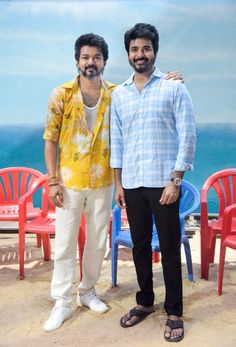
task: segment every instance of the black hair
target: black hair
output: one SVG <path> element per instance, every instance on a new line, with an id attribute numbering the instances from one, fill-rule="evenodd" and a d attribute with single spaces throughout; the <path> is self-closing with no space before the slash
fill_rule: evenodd
<path id="1" fill-rule="evenodd" d="M 155 56 L 157 54 L 159 47 L 159 34 L 155 26 L 149 24 L 141 23 L 136 23 L 134 27 L 127 31 L 124 35 L 124 42 L 127 53 L 129 53 L 129 51 L 130 41 L 138 38 L 142 38 L 149 39 L 151 40 Z"/>
<path id="2" fill-rule="evenodd" d="M 109 54 L 108 51 L 108 46 L 104 39 L 100 36 L 92 33 L 90 33 L 82 35 L 76 40 L 74 48 L 75 50 L 75 59 L 78 60 L 79 60 L 80 55 L 80 51 L 82 47 L 88 45 L 88 46 L 100 48 L 103 56 L 104 61 L 105 63 L 108 59 Z"/>

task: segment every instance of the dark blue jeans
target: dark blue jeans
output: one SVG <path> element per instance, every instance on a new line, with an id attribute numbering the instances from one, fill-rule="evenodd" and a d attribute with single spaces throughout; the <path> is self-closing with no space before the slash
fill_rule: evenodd
<path id="1" fill-rule="evenodd" d="M 153 215 L 157 227 L 160 246 L 164 280 L 165 284 L 166 294 L 164 307 L 168 315 L 173 315 L 182 316 L 183 309 L 182 298 L 182 278 L 181 265 L 180 244 L 181 236 L 179 216 L 179 198 L 175 203 L 167 205 L 161 205 L 159 201 L 164 188 L 149 188 L 141 187 L 134 189 L 124 189 L 125 197 L 127 205 L 127 215 L 130 226 L 131 235 L 134 246 L 133 249 L 133 257 L 136 270 L 137 278 L 140 289 L 136 294 L 136 298 L 137 304 L 145 306 L 152 306 L 154 302 L 152 262 L 152 251 L 151 246 L 153 223 Z"/>

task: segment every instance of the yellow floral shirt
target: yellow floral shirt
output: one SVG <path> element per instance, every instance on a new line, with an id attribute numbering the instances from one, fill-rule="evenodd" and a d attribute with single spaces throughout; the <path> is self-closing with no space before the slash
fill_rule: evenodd
<path id="1" fill-rule="evenodd" d="M 102 81 L 102 86 L 100 99 L 93 134 L 88 128 L 86 120 L 84 106 L 78 78 L 74 80 L 66 83 L 54 89 L 49 100 L 49 108 L 48 117 L 45 130 L 43 137 L 44 139 L 58 144 L 58 175 L 61 182 L 64 187 L 75 190 L 94 189 L 110 186 L 113 180 L 113 172 L 110 166 L 110 138 L 109 140 L 111 92 L 116 86 L 106 81 Z"/>

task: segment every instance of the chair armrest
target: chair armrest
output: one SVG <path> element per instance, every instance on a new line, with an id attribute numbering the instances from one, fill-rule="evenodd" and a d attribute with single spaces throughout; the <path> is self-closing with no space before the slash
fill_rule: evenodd
<path id="1" fill-rule="evenodd" d="M 19 225 L 26 222 L 27 208 L 27 202 L 32 195 L 41 187 L 42 187 L 42 213 L 45 214 L 47 213 L 47 207 L 46 203 L 47 199 L 47 187 L 46 182 L 47 184 L 47 179 L 45 176 L 39 177 L 41 178 L 36 179 L 34 183 L 31 187 L 24 195 L 20 197 L 19 202 Z"/>
<path id="2" fill-rule="evenodd" d="M 232 221 L 234 216 L 235 218 L 236 214 L 236 204 L 232 204 L 232 205 L 227 206 L 224 211 L 223 216 L 222 231 L 221 236 L 222 242 L 230 233 L 231 235 Z"/>

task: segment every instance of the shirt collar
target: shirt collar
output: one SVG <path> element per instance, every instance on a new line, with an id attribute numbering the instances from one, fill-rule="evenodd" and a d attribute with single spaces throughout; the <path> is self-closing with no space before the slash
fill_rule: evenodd
<path id="1" fill-rule="evenodd" d="M 159 78 L 163 75 L 162 74 L 160 70 L 156 67 L 155 67 L 153 72 L 150 76 L 149 81 L 153 79 L 154 77 Z M 129 79 L 124 82 L 123 85 L 130 85 L 135 82 L 133 81 L 135 73 L 133 73 L 129 78 Z"/>

